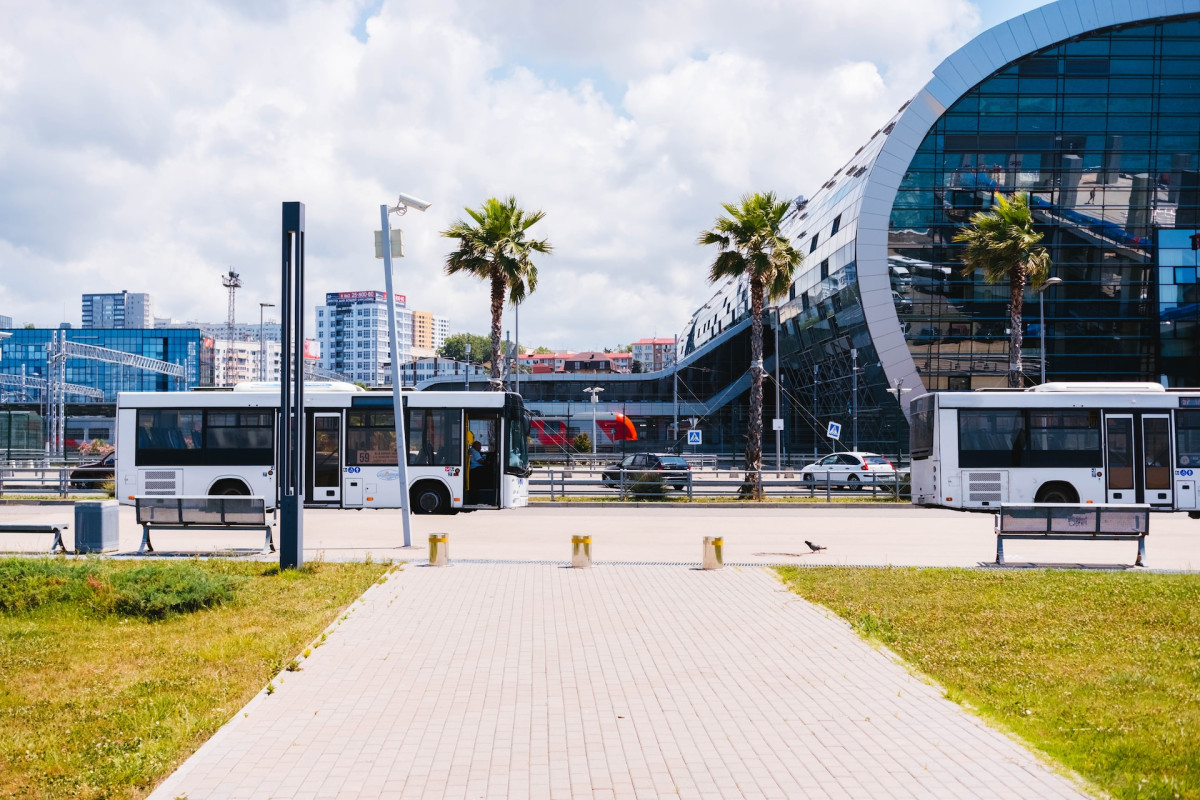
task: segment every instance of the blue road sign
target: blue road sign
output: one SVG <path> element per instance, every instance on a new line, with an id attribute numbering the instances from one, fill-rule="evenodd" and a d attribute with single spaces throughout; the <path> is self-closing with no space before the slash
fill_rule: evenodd
<path id="1" fill-rule="evenodd" d="M 827 436 L 832 439 L 837 440 L 840 438 L 841 424 L 834 422 L 828 422 Z"/>
<path id="2" fill-rule="evenodd" d="M 702 430 L 688 430 L 688 445 L 702 445 Z"/>

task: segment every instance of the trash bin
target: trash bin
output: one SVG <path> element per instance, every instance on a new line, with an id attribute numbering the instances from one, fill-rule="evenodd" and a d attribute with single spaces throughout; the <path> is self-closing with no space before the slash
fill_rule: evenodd
<path id="1" fill-rule="evenodd" d="M 80 553 L 98 553 L 118 550 L 119 546 L 119 504 L 117 500 L 106 500 L 102 501 L 81 501 L 75 503 L 75 552 Z"/>

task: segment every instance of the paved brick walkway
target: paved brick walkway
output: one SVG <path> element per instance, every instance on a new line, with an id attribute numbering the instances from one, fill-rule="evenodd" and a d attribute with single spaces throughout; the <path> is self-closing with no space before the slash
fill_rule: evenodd
<path id="1" fill-rule="evenodd" d="M 883 654 L 862 643 L 844 623 L 784 591 L 772 572 L 757 567 L 708 572 L 677 566 L 601 566 L 581 571 L 550 565 L 481 563 L 439 568 L 411 565 L 370 590 L 296 673 L 285 673 L 272 696 L 260 694 L 151 796 L 156 799 L 402 797 L 440 798 L 859 797 L 866 798 L 1079 797 L 1074 785 L 1037 763 L 1028 751 L 979 722 Z"/>

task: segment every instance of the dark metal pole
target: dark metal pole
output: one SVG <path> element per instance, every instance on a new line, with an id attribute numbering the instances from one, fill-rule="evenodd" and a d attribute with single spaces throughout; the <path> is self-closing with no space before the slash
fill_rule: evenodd
<path id="1" fill-rule="evenodd" d="M 304 334 L 303 330 L 304 292 L 305 213 L 303 202 L 284 202 L 282 218 L 281 377 L 278 461 L 277 467 L 278 505 L 280 511 L 280 569 L 297 568 L 303 565 L 304 437 Z"/>

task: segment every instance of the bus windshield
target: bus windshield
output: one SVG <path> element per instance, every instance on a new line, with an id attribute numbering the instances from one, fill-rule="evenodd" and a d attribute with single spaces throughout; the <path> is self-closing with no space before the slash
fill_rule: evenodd
<path id="1" fill-rule="evenodd" d="M 510 394 L 506 399 L 504 412 L 507 434 L 507 449 L 505 468 L 507 474 L 526 476 L 530 474 L 528 453 L 529 419 L 520 396 Z"/>

